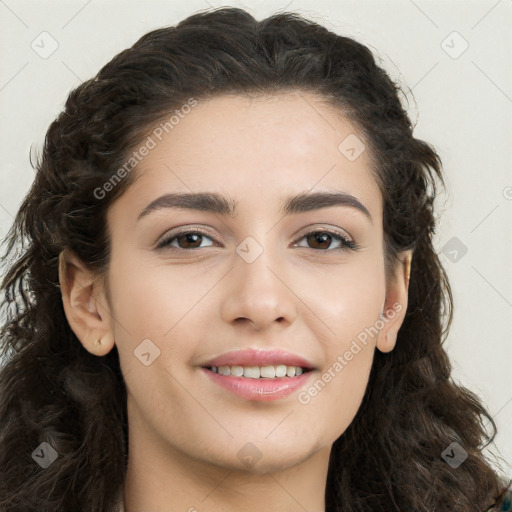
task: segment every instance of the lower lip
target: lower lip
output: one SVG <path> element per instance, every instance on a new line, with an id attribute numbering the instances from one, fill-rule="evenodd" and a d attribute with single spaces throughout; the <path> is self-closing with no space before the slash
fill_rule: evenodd
<path id="1" fill-rule="evenodd" d="M 304 373 L 299 376 L 279 378 L 266 378 L 254 379 L 241 377 L 225 376 L 214 372 L 205 368 L 201 368 L 213 382 L 245 399 L 260 401 L 270 401 L 285 398 L 306 383 L 314 371 L 309 371 Z"/>

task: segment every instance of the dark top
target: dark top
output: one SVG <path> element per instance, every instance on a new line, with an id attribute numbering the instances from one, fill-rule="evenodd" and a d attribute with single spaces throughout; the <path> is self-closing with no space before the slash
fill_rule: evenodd
<path id="1" fill-rule="evenodd" d="M 507 490 L 499 497 L 495 501 L 492 505 L 488 512 L 512 512 L 512 481 L 511 484 Z"/>

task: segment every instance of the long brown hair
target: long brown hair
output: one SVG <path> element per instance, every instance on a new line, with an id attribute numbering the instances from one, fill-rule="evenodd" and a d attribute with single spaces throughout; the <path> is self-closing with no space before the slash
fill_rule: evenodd
<path id="1" fill-rule="evenodd" d="M 357 126 L 374 159 L 372 170 L 384 200 L 385 257 L 390 269 L 400 251 L 413 248 L 408 310 L 393 352 L 376 352 L 365 396 L 353 422 L 333 444 L 325 493 L 327 511 L 484 511 L 506 486 L 481 452 L 494 438 L 497 426 L 475 394 L 450 380 L 451 367 L 443 343 L 452 319 L 452 298 L 449 282 L 432 242 L 436 224 L 433 207 L 438 187 L 443 181 L 440 158 L 430 145 L 414 137 L 411 122 L 400 101 L 400 90 L 376 61 L 367 47 L 293 13 L 280 13 L 259 22 L 240 8 L 223 8 L 196 13 L 176 25 L 149 32 L 70 93 L 63 110 L 49 127 L 33 184 L 23 201 L 5 241 L 9 267 L 1 286 L 4 293 L 0 352 L 6 360 L 0 371 L 0 512 L 44 511 L 112 511 L 124 478 L 128 458 L 126 392 L 116 347 L 104 357 L 97 357 L 86 351 L 70 328 L 63 309 L 58 273 L 59 253 L 69 247 L 98 276 L 108 275 L 110 242 L 106 222 L 107 210 L 135 179 L 135 170 L 127 169 L 117 184 L 105 193 L 104 183 L 115 175 L 152 128 L 190 98 L 202 99 L 219 94 L 269 93 L 290 90 L 316 92 Z M 455 469 L 440 456 L 455 441 L 467 454 L 467 459 Z M 45 469 L 35 462 L 40 444 L 58 457 Z M 491 434 L 483 426 L 485 419 L 491 423 Z"/>

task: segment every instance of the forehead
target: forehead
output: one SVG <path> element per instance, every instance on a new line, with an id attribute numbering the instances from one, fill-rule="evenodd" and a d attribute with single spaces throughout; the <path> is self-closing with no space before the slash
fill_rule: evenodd
<path id="1" fill-rule="evenodd" d="M 246 205 L 252 208 L 262 204 L 282 206 L 284 197 L 308 191 L 342 191 L 360 198 L 366 204 L 374 217 L 379 218 L 381 207 L 380 191 L 370 172 L 370 159 L 361 136 L 354 125 L 317 95 L 305 92 L 289 92 L 269 95 L 223 95 L 204 100 L 199 99 L 196 106 L 180 116 L 171 124 L 164 119 L 151 134 L 151 149 L 131 172 L 135 172 L 137 179 L 124 195 L 133 209 L 139 212 L 154 198 L 166 192 L 218 192 L 235 199 L 237 213 Z"/>

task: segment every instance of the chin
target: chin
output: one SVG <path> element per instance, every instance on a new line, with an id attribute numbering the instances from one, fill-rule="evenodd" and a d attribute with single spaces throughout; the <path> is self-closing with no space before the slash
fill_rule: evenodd
<path id="1" fill-rule="evenodd" d="M 307 446 L 298 439 L 293 445 L 284 448 L 281 442 L 277 445 L 268 440 L 264 440 L 259 442 L 257 440 L 253 443 L 249 441 L 241 444 L 241 448 L 236 449 L 235 457 L 230 457 L 226 459 L 220 454 L 218 456 L 224 460 L 217 459 L 214 463 L 232 471 L 242 472 L 255 475 L 261 475 L 280 472 L 301 464 L 318 450 L 312 446 Z M 231 452 L 231 446 L 236 446 L 241 443 L 234 442 L 227 451 Z"/>
<path id="2" fill-rule="evenodd" d="M 296 455 L 288 457 L 279 457 L 275 456 L 271 457 L 267 456 L 263 453 L 261 459 L 251 465 L 242 463 L 242 465 L 239 460 L 234 461 L 234 465 L 231 469 L 249 474 L 258 475 L 264 475 L 270 473 L 278 473 L 294 467 L 307 460 L 307 453 L 300 456 Z"/>

